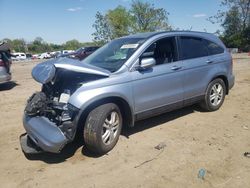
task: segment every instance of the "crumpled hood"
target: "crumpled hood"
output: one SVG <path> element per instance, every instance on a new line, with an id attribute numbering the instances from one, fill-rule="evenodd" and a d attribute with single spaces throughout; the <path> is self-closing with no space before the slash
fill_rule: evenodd
<path id="1" fill-rule="evenodd" d="M 59 58 L 43 62 L 35 66 L 32 71 L 32 77 L 38 82 L 44 84 L 49 82 L 52 81 L 56 73 L 56 69 L 58 68 L 67 70 L 80 73 L 91 74 L 96 75 L 107 76 L 107 77 L 112 73 L 108 71 L 108 70 L 84 63 L 78 60 L 72 59 L 65 57 L 63 58 Z"/>

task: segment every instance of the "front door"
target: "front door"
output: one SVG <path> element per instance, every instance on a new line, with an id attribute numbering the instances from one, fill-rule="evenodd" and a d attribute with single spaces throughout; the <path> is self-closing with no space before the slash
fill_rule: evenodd
<path id="1" fill-rule="evenodd" d="M 148 58 L 144 54 L 148 55 L 156 60 L 156 65 L 150 68 L 143 70 L 136 70 L 131 73 L 134 99 L 135 109 L 134 109 L 138 119 L 142 119 L 145 116 L 149 116 L 161 113 L 170 109 L 174 107 L 175 108 L 181 107 L 183 102 L 183 79 L 182 62 L 177 60 L 176 46 L 175 37 L 169 37 L 157 41 L 149 47 L 150 50 L 145 51 L 140 59 L 144 58 Z M 154 46 L 154 48 L 151 47 Z"/>

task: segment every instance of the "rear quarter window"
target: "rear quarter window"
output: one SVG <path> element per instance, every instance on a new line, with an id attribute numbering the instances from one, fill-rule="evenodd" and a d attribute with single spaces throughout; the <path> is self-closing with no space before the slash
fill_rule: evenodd
<path id="1" fill-rule="evenodd" d="M 224 53 L 224 48 L 223 48 L 217 44 L 213 42 L 206 40 L 208 51 L 209 49 L 209 53 L 210 55 L 214 55 Z"/>

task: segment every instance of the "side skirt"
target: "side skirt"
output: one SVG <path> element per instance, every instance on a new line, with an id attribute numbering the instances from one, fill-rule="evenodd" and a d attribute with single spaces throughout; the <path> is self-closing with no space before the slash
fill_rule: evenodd
<path id="1" fill-rule="evenodd" d="M 162 114 L 168 112 L 185 107 L 185 106 L 189 106 L 193 104 L 197 103 L 203 100 L 204 99 L 204 95 L 200 95 L 202 96 L 197 96 L 186 100 L 171 104 L 166 105 L 152 109 L 148 110 L 135 114 L 135 121 L 137 121 L 145 119 Z"/>

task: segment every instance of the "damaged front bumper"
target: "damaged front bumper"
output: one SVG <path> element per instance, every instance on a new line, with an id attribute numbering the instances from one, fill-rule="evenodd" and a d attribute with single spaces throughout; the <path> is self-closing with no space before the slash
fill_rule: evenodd
<path id="1" fill-rule="evenodd" d="M 25 114 L 23 118 L 23 124 L 25 129 L 27 133 L 27 135 L 22 135 L 20 139 L 20 143 L 23 151 L 25 152 L 23 153 L 37 153 L 41 152 L 41 150 L 54 153 L 59 153 L 63 147 L 67 144 L 69 140 L 58 126 L 47 118 L 42 116 L 38 116 L 32 117 Z"/>

